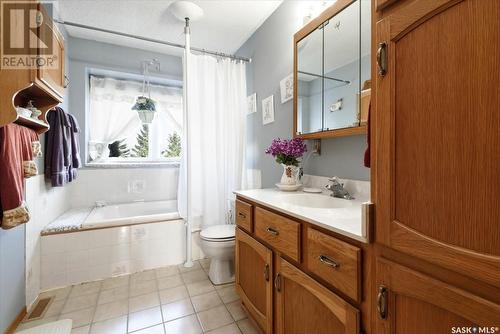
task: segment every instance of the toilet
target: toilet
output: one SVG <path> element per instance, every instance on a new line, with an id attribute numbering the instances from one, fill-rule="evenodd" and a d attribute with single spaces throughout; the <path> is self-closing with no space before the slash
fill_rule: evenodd
<path id="1" fill-rule="evenodd" d="M 234 268 L 235 236 L 235 225 L 231 224 L 223 224 L 221 225 L 216 225 L 203 228 L 200 234 L 201 247 L 206 256 L 211 259 L 209 273 L 209 277 L 212 283 L 218 285 L 233 282 L 235 273 Z"/>

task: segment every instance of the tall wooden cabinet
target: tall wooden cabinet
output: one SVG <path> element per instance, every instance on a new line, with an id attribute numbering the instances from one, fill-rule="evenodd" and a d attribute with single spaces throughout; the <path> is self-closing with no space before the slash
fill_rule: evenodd
<path id="1" fill-rule="evenodd" d="M 500 158 L 500 0 L 420 0 L 382 1 L 378 0 L 375 45 L 377 52 L 375 82 L 375 106 L 373 118 L 374 140 L 374 172 L 376 216 L 375 232 L 376 250 L 376 286 L 378 297 L 376 333 L 451 333 L 451 326 L 500 326 L 500 174 L 498 169 Z"/>

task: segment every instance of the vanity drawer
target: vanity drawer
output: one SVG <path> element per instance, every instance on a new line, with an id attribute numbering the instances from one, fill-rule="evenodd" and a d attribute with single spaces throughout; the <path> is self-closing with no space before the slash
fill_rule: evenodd
<path id="1" fill-rule="evenodd" d="M 236 222 L 237 226 L 238 226 L 249 232 L 252 232 L 252 205 L 237 199 L 236 202 Z"/>
<path id="2" fill-rule="evenodd" d="M 258 207 L 255 207 L 255 235 L 266 242 L 278 251 L 287 256 L 299 262 L 300 262 L 300 247 L 299 243 L 300 237 L 300 223 L 296 222 L 292 220 Z"/>
<path id="3" fill-rule="evenodd" d="M 361 270 L 361 250 L 357 247 L 351 245 L 314 229 L 308 228 L 307 237 L 307 267 L 309 271 L 317 275 L 353 299 L 359 301 L 360 272 Z"/>

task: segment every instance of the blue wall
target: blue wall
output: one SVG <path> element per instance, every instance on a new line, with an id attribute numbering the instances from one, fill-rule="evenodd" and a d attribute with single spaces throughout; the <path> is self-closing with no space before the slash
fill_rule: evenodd
<path id="1" fill-rule="evenodd" d="M 280 179 L 282 170 L 271 157 L 264 154 L 266 148 L 275 137 L 290 138 L 293 133 L 293 106 L 291 101 L 281 104 L 279 82 L 293 71 L 293 36 L 301 27 L 303 14 L 300 9 L 300 1 L 284 1 L 278 8 L 242 46 L 236 53 L 253 59 L 247 68 L 247 84 L 248 94 L 257 93 L 257 112 L 248 116 L 248 136 L 247 143 L 249 168 L 262 170 L 262 187 L 271 187 Z M 304 166 L 304 173 L 325 176 L 338 176 L 342 178 L 369 180 L 369 170 L 363 166 L 363 159 L 366 146 L 366 136 L 355 136 L 322 140 L 322 155 L 311 157 Z M 274 104 L 275 122 L 266 125 L 262 125 L 262 109 L 261 100 L 274 94 Z"/>
<path id="2" fill-rule="evenodd" d="M 7 328 L 14 320 L 25 305 L 25 225 L 21 225 L 13 229 L 7 230 L 0 229 L 0 332 L 4 333 Z"/>

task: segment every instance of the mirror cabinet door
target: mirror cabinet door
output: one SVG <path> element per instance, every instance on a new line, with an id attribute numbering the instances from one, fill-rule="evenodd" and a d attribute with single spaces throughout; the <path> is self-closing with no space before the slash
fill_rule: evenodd
<path id="1" fill-rule="evenodd" d="M 349 6 L 330 19 L 324 28 L 324 100 L 323 104 L 324 130 L 331 130 L 359 126 L 357 115 L 358 100 L 360 88 L 360 0 L 358 0 L 349 5 Z"/>
<path id="2" fill-rule="evenodd" d="M 321 50 L 323 42 L 323 34 L 322 29 L 316 29 L 297 43 L 296 47 L 297 57 L 297 125 L 296 131 L 302 134 L 312 133 L 322 131 L 323 126 L 322 113 L 322 87 L 323 59 Z"/>
<path id="3" fill-rule="evenodd" d="M 370 97 L 369 85 L 371 72 L 370 56 L 371 42 L 371 0 L 356 0 L 322 24 L 308 35 L 297 42 L 296 46 L 297 66 L 297 133 L 304 134 L 361 126 L 366 123 L 367 114 Z"/>

